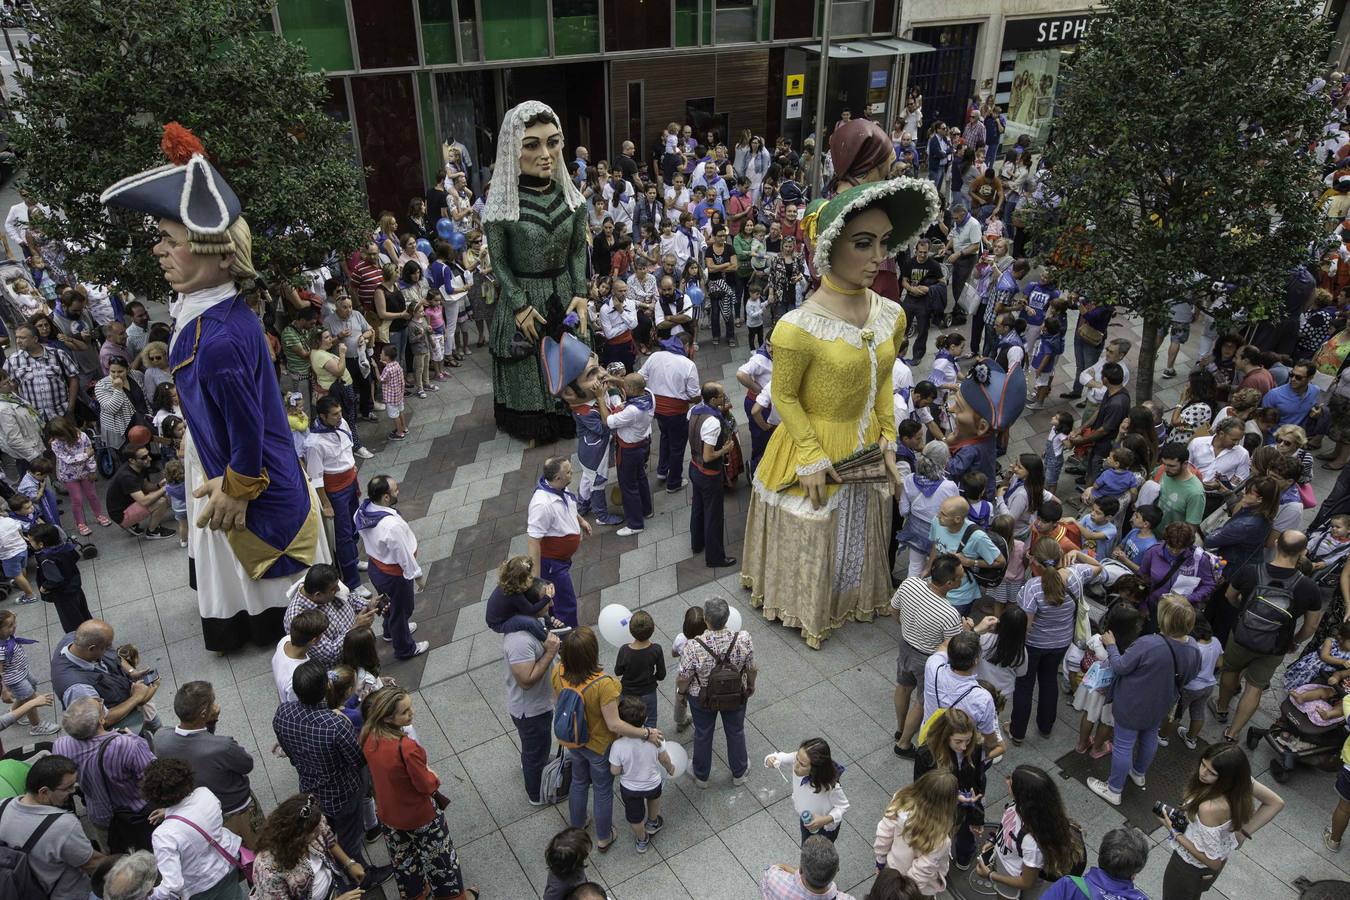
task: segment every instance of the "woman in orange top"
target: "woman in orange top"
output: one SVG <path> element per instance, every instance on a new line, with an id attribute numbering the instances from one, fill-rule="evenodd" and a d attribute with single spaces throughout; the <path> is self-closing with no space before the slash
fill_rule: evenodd
<path id="1" fill-rule="evenodd" d="M 443 900 L 477 900 L 480 892 L 475 887 L 464 888 L 461 871 L 444 816 L 434 801 L 441 785 L 437 776 L 428 766 L 425 750 L 403 730 L 412 723 L 414 715 L 409 693 L 402 688 L 392 684 L 371 693 L 363 703 L 364 722 L 360 742 L 375 789 L 378 818 L 386 827 L 386 841 L 402 897 L 422 897 L 429 896 Z"/>

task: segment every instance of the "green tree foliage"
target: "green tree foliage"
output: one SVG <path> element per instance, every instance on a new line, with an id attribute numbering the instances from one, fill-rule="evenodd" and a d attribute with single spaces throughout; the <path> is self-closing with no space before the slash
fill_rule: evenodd
<path id="1" fill-rule="evenodd" d="M 288 277 L 329 250 L 353 247 L 371 227 L 346 127 L 322 112 L 328 91 L 321 74 L 310 73 L 305 51 L 270 32 L 270 0 L 196 0 L 166 3 L 147 0 L 43 0 L 42 18 L 31 23 L 32 40 L 21 56 L 31 72 L 20 77 L 13 141 L 24 155 L 26 182 L 40 201 L 65 214 L 43 230 L 81 250 L 70 257 L 82 278 L 114 280 L 126 288 L 162 296 L 166 289 L 149 249 L 154 237 L 143 216 L 107 211 L 97 200 L 104 189 L 119 178 L 165 162 L 159 147 L 163 124 L 177 120 L 201 138 L 209 156 L 239 196 L 254 235 L 253 258 L 258 271 Z"/>
<path id="2" fill-rule="evenodd" d="M 1325 62 L 1329 39 L 1318 0 L 1209 0 L 1200 4 L 1171 0 L 1107 0 L 1077 56 L 1056 113 L 1050 185 L 1061 204 L 1043 229 L 1063 286 L 1118 304 L 1154 327 L 1166 323 L 1172 303 L 1188 298 L 1210 309 L 1221 294 L 1215 283 L 1237 284 L 1226 313 L 1242 308 L 1251 320 L 1265 319 L 1278 312 L 1288 275 L 1321 232 L 1313 202 L 1322 188 L 1306 148 L 1319 134 L 1329 112 L 1326 96 L 1307 90 Z M 1151 397 L 1155 329 L 1147 326 L 1140 357 L 1139 394 Z"/>

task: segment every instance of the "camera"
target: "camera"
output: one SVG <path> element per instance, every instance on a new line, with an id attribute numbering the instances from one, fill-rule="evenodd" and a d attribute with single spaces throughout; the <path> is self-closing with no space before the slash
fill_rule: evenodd
<path id="1" fill-rule="evenodd" d="M 1152 808 L 1154 815 L 1165 819 L 1170 822 L 1172 828 L 1175 832 L 1180 833 L 1186 830 L 1188 823 L 1185 813 L 1181 810 L 1158 801 Z"/>

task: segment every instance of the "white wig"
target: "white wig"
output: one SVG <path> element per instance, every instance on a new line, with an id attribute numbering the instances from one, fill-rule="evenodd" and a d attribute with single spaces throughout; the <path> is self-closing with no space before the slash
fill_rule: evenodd
<path id="1" fill-rule="evenodd" d="M 519 185 L 520 169 L 519 160 L 527 121 L 541 114 L 546 115 L 561 129 L 561 124 L 555 112 L 547 104 L 532 100 L 517 105 L 505 114 L 498 136 L 496 163 L 492 175 L 492 181 L 482 218 L 484 222 L 493 221 L 513 221 L 519 219 Z M 553 168 L 553 180 L 562 187 L 564 199 L 569 209 L 574 210 L 585 202 L 583 197 L 571 180 L 562 162 L 560 145 Z"/>

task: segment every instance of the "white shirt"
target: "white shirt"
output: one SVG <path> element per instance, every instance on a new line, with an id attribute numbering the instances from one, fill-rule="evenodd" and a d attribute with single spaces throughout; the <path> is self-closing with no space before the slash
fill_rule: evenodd
<path id="1" fill-rule="evenodd" d="M 1094 365 L 1089 367 L 1079 375 L 1079 383 L 1086 388 L 1085 397 L 1087 402 L 1100 405 L 1105 398 L 1107 390 L 1103 381 L 1102 370 L 1107 361 L 1103 356 Z M 1121 367 L 1124 378 L 1123 383 L 1128 384 L 1129 380 L 1129 369 L 1123 360 L 1118 363 Z M 1097 387 L 1088 386 L 1094 381 L 1098 383 Z"/>
<path id="2" fill-rule="evenodd" d="M 625 197 L 616 207 L 610 199 L 605 209 L 607 215 L 613 220 L 616 225 L 621 224 L 626 225 L 631 233 L 635 208 L 631 186 Z M 606 197 L 609 198 L 612 193 L 610 186 L 606 185 Z"/>
<path id="3" fill-rule="evenodd" d="M 1240 443 L 1216 454 L 1213 445 L 1214 435 L 1194 438 L 1188 445 L 1191 464 L 1197 468 L 1204 482 L 1214 482 L 1221 477 L 1232 483 L 1238 483 L 1246 480 L 1250 474 L 1250 454 Z"/>
<path id="4" fill-rule="evenodd" d="M 764 383 L 753 405 L 768 412 L 762 416 L 771 427 L 781 423 L 781 417 L 777 412 L 777 408 L 773 405 L 771 391 L 771 383 Z M 707 423 L 703 426 L 706 430 Z"/>
<path id="5" fill-rule="evenodd" d="M 29 211 L 26 202 L 21 200 L 11 207 L 6 216 L 4 226 L 6 234 L 11 244 L 12 251 L 19 260 L 23 258 L 22 244 L 24 244 L 29 224 Z M 49 208 L 39 204 L 36 208 L 45 215 L 51 214 Z"/>
<path id="6" fill-rule="evenodd" d="M 697 367 L 693 361 L 681 355 L 665 350 L 661 350 L 652 354 L 644 363 L 640 371 L 647 382 L 649 391 L 656 396 L 688 400 L 693 400 L 702 396 Z"/>
<path id="7" fill-rule="evenodd" d="M 579 534 L 581 530 L 575 503 L 570 495 L 561 497 L 550 491 L 536 489 L 529 504 L 527 515 L 527 535 L 531 538 L 557 537 Z"/>
<path id="8" fill-rule="evenodd" d="M 671 316 L 694 316 L 694 309 L 692 301 L 687 294 L 677 294 L 676 302 L 672 306 Z M 667 318 L 659 292 L 651 297 L 654 304 L 654 324 L 658 326 Z M 672 337 L 687 331 L 683 325 L 676 324 L 671 326 L 670 333 Z"/>
<path id="9" fill-rule="evenodd" d="M 306 468 L 311 484 L 321 490 L 323 486 L 325 473 L 337 474 L 345 472 L 355 467 L 353 452 L 353 445 L 348 426 L 344 423 L 340 423 L 336 431 L 317 433 L 311 429 L 304 438 L 304 447 Z"/>
<path id="10" fill-rule="evenodd" d="M 694 255 L 695 248 L 687 235 L 677 229 L 668 236 L 663 234 L 660 239 L 661 252 L 662 256 L 672 255 L 677 258 L 678 270 L 682 270 L 687 261 Z"/>
<path id="11" fill-rule="evenodd" d="M 185 822 L 170 817 L 178 816 L 195 824 L 228 854 L 237 858 L 241 842 L 239 836 L 223 827 L 223 816 L 220 802 L 208 788 L 198 786 L 181 802 L 165 809 L 166 819 L 152 832 L 152 845 L 161 880 L 150 895 L 150 900 L 177 900 L 205 892 L 236 869 L 198 830 Z"/>
<path id="12" fill-rule="evenodd" d="M 388 511 L 394 514 L 382 518 L 374 527 L 359 531 L 367 556 L 385 563 L 400 566 L 404 579 L 415 579 L 421 577 L 423 572 L 415 557 L 418 545 L 417 537 L 408 524 L 396 511 L 372 503 L 370 509 Z"/>
<path id="13" fill-rule="evenodd" d="M 271 661 L 271 668 L 280 703 L 283 703 L 297 699 L 293 689 L 293 678 L 295 670 L 308 660 L 306 656 L 296 660 L 287 656 L 284 649 L 290 642 L 289 635 L 282 637 L 278 643 Z"/>
<path id="14" fill-rule="evenodd" d="M 628 444 L 635 444 L 650 437 L 652 423 L 654 419 L 654 410 L 645 410 L 635 404 L 629 403 L 622 408 L 610 414 L 608 418 L 608 425 L 620 440 Z M 646 394 L 651 395 L 653 391 L 647 390 Z"/>
<path id="15" fill-rule="evenodd" d="M 691 199 L 691 195 L 688 188 L 683 188 L 677 195 L 673 185 L 666 188 L 664 192 L 664 197 L 667 202 L 667 208 L 672 210 L 683 211 L 688 207 Z"/>
<path id="16" fill-rule="evenodd" d="M 600 308 L 600 323 L 603 334 L 607 340 L 615 338 L 637 327 L 638 323 L 637 311 L 634 303 L 625 303 L 622 312 L 615 310 L 612 301 Z"/>
<path id="17" fill-rule="evenodd" d="M 636 275 L 630 275 L 626 281 L 629 290 L 630 300 L 634 302 L 656 302 L 659 292 L 657 279 L 649 272 L 644 281 L 640 281 Z"/>
<path id="18" fill-rule="evenodd" d="M 19 555 L 29 548 L 24 538 L 20 522 L 6 515 L 0 518 L 0 559 L 8 559 Z"/>
<path id="19" fill-rule="evenodd" d="M 832 817 L 831 830 L 839 825 L 850 806 L 839 781 L 828 791 L 818 793 L 811 785 L 808 777 L 795 775 L 794 769 L 797 753 L 792 752 L 773 753 L 773 764 L 791 783 L 793 804 L 799 815 L 804 812 L 810 812 L 813 817 L 828 815 Z"/>
<path id="20" fill-rule="evenodd" d="M 981 227 L 973 215 L 968 215 L 963 225 L 953 225 L 951 235 L 952 245 L 957 252 L 973 245 L 979 246 L 982 242 Z"/>
<path id="21" fill-rule="evenodd" d="M 748 361 L 738 368 L 737 375 L 746 374 L 757 386 L 757 392 L 764 390 L 767 386 L 771 377 L 773 365 L 772 360 L 763 354 L 757 352 L 752 354 Z"/>
<path id="22" fill-rule="evenodd" d="M 610 748 L 609 759 L 611 765 L 621 766 L 622 770 L 619 780 L 621 785 L 631 791 L 648 791 L 661 786 L 665 772 L 659 760 L 662 749 L 641 738 L 623 737 L 614 741 Z"/>

